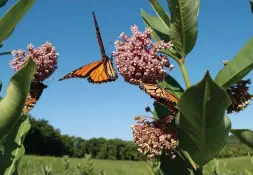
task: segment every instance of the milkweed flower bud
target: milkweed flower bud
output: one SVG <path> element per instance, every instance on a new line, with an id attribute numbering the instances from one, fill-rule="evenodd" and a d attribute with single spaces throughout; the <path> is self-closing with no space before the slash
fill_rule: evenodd
<path id="1" fill-rule="evenodd" d="M 253 97 L 250 93 L 249 95 L 249 87 L 246 85 L 250 85 L 251 82 L 250 79 L 246 79 L 248 80 L 241 80 L 232 86 L 227 90 L 227 92 L 231 99 L 232 103 L 228 108 L 227 111 L 228 114 L 233 112 L 237 112 L 237 113 L 245 109 L 249 104 L 253 98 Z"/>
<path id="2" fill-rule="evenodd" d="M 148 105 L 145 109 L 146 112 L 151 112 L 151 110 L 149 106 Z"/>
<path id="3" fill-rule="evenodd" d="M 133 132 L 133 138 L 135 143 L 138 147 L 138 151 L 147 155 L 148 158 L 153 159 L 158 156 L 161 155 L 161 154 L 164 149 L 169 156 L 173 159 L 175 156 L 173 153 L 173 149 L 175 149 L 178 145 L 178 140 L 176 140 L 176 131 L 168 131 L 167 127 L 174 117 L 170 116 L 168 117 L 167 117 L 163 120 L 155 120 L 150 122 L 142 118 L 137 122 L 137 124 L 131 127 Z"/>
<path id="4" fill-rule="evenodd" d="M 117 40 L 114 42 L 116 50 L 113 53 L 114 60 L 117 68 L 120 74 L 124 77 L 125 81 L 134 84 L 138 84 L 139 80 L 145 83 L 156 83 L 157 81 L 161 81 L 164 77 L 165 69 L 164 71 L 163 67 L 171 67 L 169 62 L 168 57 L 157 53 L 162 49 L 167 49 L 172 47 L 172 43 L 165 43 L 164 41 L 160 41 L 152 44 L 151 38 L 151 34 L 152 30 L 147 27 L 143 33 L 139 31 L 137 26 L 135 25 L 131 27 L 133 35 L 129 37 L 124 33 L 120 34 L 121 41 Z"/>
<path id="5" fill-rule="evenodd" d="M 237 113 L 245 109 L 251 101 L 253 98 L 253 97 L 250 93 L 249 95 L 249 89 L 248 85 L 252 84 L 251 83 L 250 79 L 246 79 L 248 80 L 241 80 L 233 85 L 228 89 L 226 91 L 229 96 L 230 96 L 232 103 L 228 108 L 227 111 L 228 115 L 229 114 L 233 112 L 237 112 Z M 226 61 L 223 61 L 224 66 L 226 66 L 228 63 L 227 59 Z"/>
<path id="6" fill-rule="evenodd" d="M 41 82 L 51 76 L 57 68 L 58 56 L 59 55 L 56 51 L 56 49 L 50 42 L 46 42 L 38 48 L 35 48 L 31 43 L 27 45 L 28 53 L 27 53 L 23 50 L 14 50 L 12 51 L 13 59 L 10 63 L 10 66 L 16 71 L 23 67 L 29 58 L 30 58 L 34 61 L 37 66 L 37 70 L 34 76 L 33 82 Z"/>

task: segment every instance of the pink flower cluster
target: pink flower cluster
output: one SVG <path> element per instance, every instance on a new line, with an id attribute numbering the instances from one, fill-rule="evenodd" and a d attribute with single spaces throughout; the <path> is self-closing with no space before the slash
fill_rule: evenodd
<path id="1" fill-rule="evenodd" d="M 136 120 L 138 120 L 138 123 L 132 127 L 134 141 L 137 145 L 140 152 L 145 154 L 149 158 L 153 159 L 161 154 L 164 148 L 168 155 L 170 155 L 171 159 L 175 158 L 173 151 L 178 145 L 178 141 L 176 139 L 176 131 L 169 131 L 167 130 L 168 126 L 174 118 L 173 116 L 169 116 L 163 120 L 155 120 L 151 122 L 144 119 L 140 117 L 136 117 Z"/>
<path id="2" fill-rule="evenodd" d="M 28 53 L 27 53 L 23 50 L 14 50 L 12 51 L 13 59 L 10 63 L 10 66 L 16 71 L 23 67 L 29 58 L 31 58 L 35 62 L 37 66 L 37 70 L 34 76 L 34 77 L 33 81 L 37 82 L 41 82 L 43 81 L 52 75 L 52 74 L 57 68 L 58 52 L 57 54 L 56 49 L 51 43 L 47 42 L 46 42 L 38 48 L 35 48 L 32 44 L 28 44 L 27 49 L 28 47 Z"/>
<path id="3" fill-rule="evenodd" d="M 120 41 L 116 40 L 115 43 L 116 51 L 112 52 L 115 60 L 115 63 L 118 69 L 120 74 L 124 77 L 125 81 L 126 81 L 132 84 L 138 84 L 139 80 L 145 83 L 155 83 L 162 80 L 164 76 L 165 71 L 163 67 L 171 68 L 169 61 L 167 57 L 163 55 L 158 55 L 157 52 L 162 49 L 167 49 L 173 46 L 171 43 L 165 43 L 164 41 L 160 41 L 152 44 L 151 38 L 151 34 L 152 30 L 147 27 L 143 33 L 139 31 L 137 26 L 135 25 L 131 27 L 131 28 L 133 34 L 130 38 L 123 33 L 119 36 L 123 39 Z"/>

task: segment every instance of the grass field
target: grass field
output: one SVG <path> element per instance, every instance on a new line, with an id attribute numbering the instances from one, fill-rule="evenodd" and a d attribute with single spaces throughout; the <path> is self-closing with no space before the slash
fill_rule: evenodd
<path id="1" fill-rule="evenodd" d="M 95 174 L 98 174 L 99 170 L 100 169 L 104 171 L 105 175 L 150 175 L 148 163 L 145 162 L 125 161 L 101 160 L 94 160 L 94 164 Z M 64 162 L 63 158 L 48 157 L 30 156 L 23 156 L 18 167 L 19 175 L 40 175 L 40 165 L 52 165 L 53 172 L 58 174 L 63 171 L 64 167 Z M 249 157 L 238 157 L 240 158 L 221 159 L 219 160 L 220 164 L 220 169 L 223 170 L 223 166 L 226 161 L 227 165 L 227 169 L 228 169 L 234 172 L 239 172 L 246 168 L 251 172 L 253 172 L 253 167 L 251 164 Z M 74 158 L 70 160 L 69 175 L 73 175 L 77 174 L 77 170 L 76 166 L 78 163 L 85 164 L 85 159 L 78 159 Z M 207 167 L 212 167 L 212 162 L 207 165 Z M 205 174 L 209 174 L 206 168 L 205 169 Z"/>

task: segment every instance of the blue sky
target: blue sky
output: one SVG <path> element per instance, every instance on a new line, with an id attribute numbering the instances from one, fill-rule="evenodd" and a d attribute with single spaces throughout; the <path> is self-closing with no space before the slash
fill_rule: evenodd
<path id="1" fill-rule="evenodd" d="M 58 82 L 57 80 L 67 73 L 85 64 L 101 59 L 91 13 L 93 9 L 96 14 L 106 51 L 109 55 L 114 49 L 113 42 L 117 39 L 122 31 L 129 35 L 131 34 L 130 26 L 136 24 L 142 32 L 145 28 L 140 15 L 141 8 L 154 15 L 154 11 L 147 0 L 135 0 L 121 1 L 109 0 L 105 1 L 97 0 L 78 1 L 56 0 L 38 0 L 28 13 L 18 25 L 15 31 L 9 39 L 4 42 L 4 46 L 0 51 L 9 51 L 12 49 L 26 49 L 27 44 L 31 42 L 37 47 L 47 41 L 52 42 L 59 53 L 59 67 L 52 77 L 43 82 L 49 86 L 44 92 L 36 107 L 30 112 L 34 117 L 47 119 L 55 127 L 60 129 L 62 133 L 71 135 L 80 136 L 87 139 L 94 137 L 117 138 L 132 140 L 132 135 L 130 126 L 136 122 L 132 119 L 137 115 L 147 115 L 144 109 L 147 106 L 152 106 L 152 99 L 137 87 L 124 82 L 122 77 L 119 74 L 119 79 L 115 82 L 98 85 L 89 84 L 87 80 L 79 79 L 74 79 Z M 253 33 L 253 16 L 251 13 L 248 0 L 242 1 L 217 0 L 207 1 L 202 0 L 199 15 L 199 28 L 198 39 L 194 49 L 186 58 L 186 66 L 190 79 L 192 85 L 201 80 L 206 70 L 210 71 L 213 78 L 223 66 L 222 61 L 226 59 L 231 60 L 245 43 L 249 40 Z M 253 104 L 244 111 L 236 115 L 229 115 L 233 128 L 248 128 L 253 129 Z M 13 56 L 9 55 L 0 57 L 1 71 L 0 78 L 3 83 L 3 95 L 11 77 L 14 73 L 8 65 Z M 179 68 L 176 64 L 174 69 L 171 73 L 179 82 L 184 88 L 184 82 Z M 8 5 L 0 11 L 1 16 L 16 0 L 9 0 Z M 165 4 L 165 0 L 160 3 Z M 252 72 L 248 77 L 252 77 Z"/>

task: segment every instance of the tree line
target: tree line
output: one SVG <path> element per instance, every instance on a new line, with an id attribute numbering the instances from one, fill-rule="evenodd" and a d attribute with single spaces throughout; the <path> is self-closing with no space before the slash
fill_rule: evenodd
<path id="1" fill-rule="evenodd" d="M 138 151 L 136 146 L 133 141 L 127 141 L 119 139 L 92 138 L 87 140 L 80 137 L 66 135 L 62 135 L 59 129 L 55 129 L 52 125 L 49 124 L 48 120 L 42 119 L 36 119 L 30 115 L 31 128 L 24 141 L 24 146 L 26 150 L 26 154 L 38 155 L 45 156 L 55 156 L 57 157 L 67 155 L 71 157 L 83 158 L 85 154 L 89 154 L 95 159 L 100 159 L 123 160 L 145 160 L 145 156 Z M 235 137 L 230 135 L 227 143 L 219 155 L 215 156 L 218 158 L 225 158 L 232 157 L 243 156 L 248 154 L 248 152 L 253 153 L 251 149 L 238 141 Z"/>
<path id="2" fill-rule="evenodd" d="M 127 160 L 144 160 L 145 158 L 142 154 L 137 151 L 137 148 L 133 141 L 126 141 L 119 139 L 94 138 L 87 140 L 80 137 L 66 135 L 62 135 L 59 129 L 55 129 L 47 120 L 41 119 L 36 119 L 30 116 L 31 128 L 25 139 L 24 144 L 25 149 L 27 154 L 37 155 L 62 156 L 67 155 L 70 157 L 75 157 L 79 158 L 84 157 L 85 154 L 91 154 L 92 158 L 99 159 Z"/>

